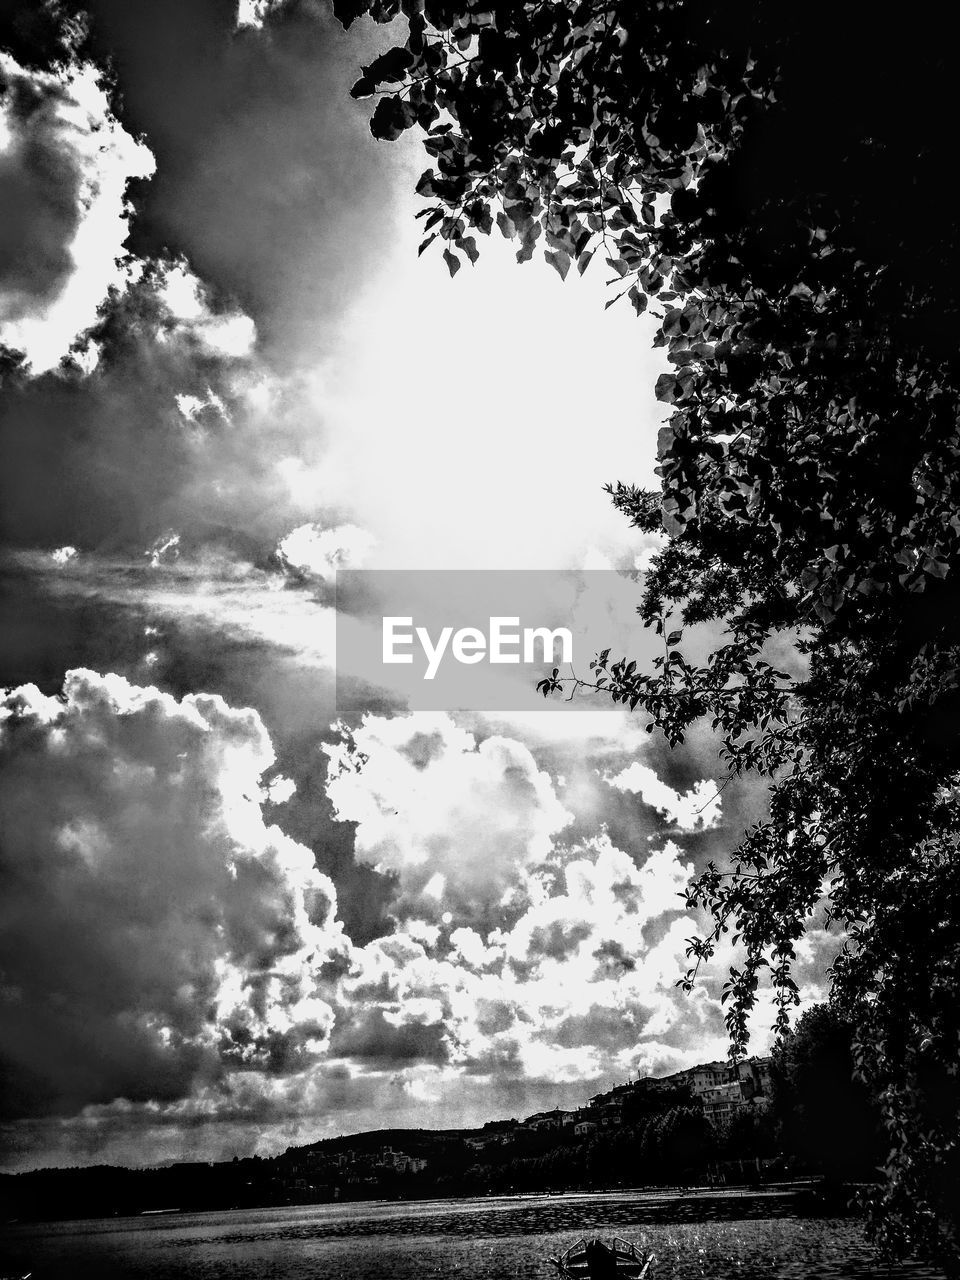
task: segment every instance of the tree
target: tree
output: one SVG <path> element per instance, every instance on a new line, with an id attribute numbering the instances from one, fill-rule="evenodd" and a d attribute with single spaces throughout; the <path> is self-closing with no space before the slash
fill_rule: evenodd
<path id="1" fill-rule="evenodd" d="M 909 27 L 857 5 L 726 4 L 713 0 L 334 0 L 340 19 L 406 20 L 398 42 L 364 70 L 352 93 L 377 98 L 370 127 L 387 140 L 418 124 L 433 163 L 420 180 L 426 247 L 437 239 L 451 274 L 477 255 L 477 237 L 494 229 L 517 242 L 520 262 L 540 251 L 562 276 L 599 258 L 638 314 L 653 304 L 670 366 L 655 391 L 674 411 L 660 438 L 659 494 L 617 483 L 612 499 L 636 526 L 667 538 L 645 585 L 640 616 L 664 638 L 652 671 L 598 654 L 591 684 L 636 709 L 675 746 L 695 721 L 709 720 L 731 775 L 753 771 L 770 780 L 769 817 L 747 833 L 726 867 L 709 866 L 690 888 L 690 902 L 712 914 L 713 931 L 691 942 L 692 971 L 730 930 L 745 954 L 726 985 L 733 1052 L 742 1053 L 761 975 L 773 982 L 782 1034 L 797 998 L 794 951 L 810 913 L 824 900 L 847 942 L 833 972 L 834 1000 L 854 1019 L 856 1067 L 881 1104 L 889 1143 L 885 1179 L 869 1200 L 879 1243 L 960 1257 L 960 1078 L 960 858 L 957 853 L 960 486 L 960 257 L 945 164 L 953 149 L 952 48 L 941 6 L 913 11 Z M 684 626 L 706 622 L 719 638 L 708 660 L 694 665 L 682 653 Z M 798 657 L 787 674 L 769 663 L 769 642 L 788 636 Z"/>
<path id="2" fill-rule="evenodd" d="M 663 1127 L 659 1136 L 659 1162 L 662 1175 L 671 1182 L 680 1183 L 697 1177 L 713 1153 L 714 1137 L 710 1124 L 705 1118 L 701 1106 L 687 1108 L 678 1108 L 668 1111 L 662 1121 Z"/>
<path id="3" fill-rule="evenodd" d="M 836 1179 L 869 1180 L 884 1156 L 880 1139 L 881 1118 L 878 1106 L 855 1076 L 852 1027 L 833 1005 L 821 1004 L 806 1011 L 773 1051 L 773 1111 L 779 1123 L 782 1142 L 787 1151 L 798 1157 L 806 1168 Z"/>

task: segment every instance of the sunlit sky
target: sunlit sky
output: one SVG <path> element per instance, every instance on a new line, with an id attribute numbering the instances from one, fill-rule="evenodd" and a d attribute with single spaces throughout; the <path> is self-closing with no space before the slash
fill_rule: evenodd
<path id="1" fill-rule="evenodd" d="M 0 185 L 20 214 L 5 224 L 0 255 L 0 340 L 24 359 L 3 390 L 0 470 L 4 592 L 0 796 L 7 836 L 0 852 L 0 1040 L 4 1166 L 226 1158 L 378 1126 L 468 1124 L 583 1102 L 596 1090 L 639 1073 L 662 1073 L 724 1053 L 721 958 L 691 998 L 676 993 L 686 938 L 699 927 L 680 897 L 686 878 L 709 857 L 722 857 L 763 806 L 763 788 L 738 782 L 716 797 L 716 744 L 701 730 L 675 755 L 621 708 L 576 714 L 413 712 L 360 685 L 349 704 L 334 706 L 331 582 L 337 567 L 422 569 L 634 567 L 652 548 L 611 506 L 604 482 L 654 483 L 658 371 L 651 317 L 609 308 L 601 259 L 564 282 L 540 259 L 520 267 L 504 241 L 483 242 L 480 263 L 450 279 L 438 252 L 417 257 L 419 140 L 377 144 L 347 87 L 385 35 L 369 26 L 343 34 L 314 0 L 244 4 L 163 0 L 148 8 L 98 0 L 92 18 L 100 59 L 113 59 L 120 97 L 102 88 L 101 66 L 10 46 L 0 62 Z M 803 1000 L 817 999 L 832 939 L 815 928 L 802 946 Z M 633 611 L 625 604 L 610 642 L 634 643 Z M 760 1006 L 755 1045 L 768 1043 L 769 1005 Z"/>

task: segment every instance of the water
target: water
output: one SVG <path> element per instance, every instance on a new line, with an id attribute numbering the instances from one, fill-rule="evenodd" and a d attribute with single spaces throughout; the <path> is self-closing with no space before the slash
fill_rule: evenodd
<path id="1" fill-rule="evenodd" d="M 472 1280 L 545 1279 L 556 1274 L 548 1259 L 584 1234 L 621 1235 L 657 1253 L 650 1280 L 700 1280 L 706 1278 L 813 1280 L 937 1280 L 939 1272 L 914 1265 L 883 1268 L 863 1241 L 858 1223 L 851 1219 L 794 1218 L 788 1199 L 774 1195 L 674 1196 L 626 1193 L 507 1197 L 401 1203 L 344 1204 L 7 1226 L 0 1238 L 0 1273 L 33 1267 L 34 1280 L 354 1280 L 417 1280 L 431 1276 Z"/>

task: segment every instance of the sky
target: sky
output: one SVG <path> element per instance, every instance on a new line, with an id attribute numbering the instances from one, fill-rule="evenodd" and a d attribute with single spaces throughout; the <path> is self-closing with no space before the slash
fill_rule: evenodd
<path id="1" fill-rule="evenodd" d="M 14 4 L 0 23 L 0 681 L 0 1145 L 2 1168 L 225 1159 L 378 1127 L 467 1125 L 585 1102 L 592 1093 L 640 1074 L 663 1074 L 726 1052 L 720 992 L 729 950 L 688 997 L 677 992 L 687 939 L 703 926 L 681 897 L 687 878 L 763 813 L 764 789 L 754 781 L 719 788 L 715 741 L 702 729 L 674 754 L 622 708 L 573 713 L 414 711 L 361 682 L 336 702 L 333 584 L 337 569 L 641 569 L 656 546 L 613 510 L 604 482 L 654 483 L 658 406 L 652 318 L 611 306 L 600 269 L 563 281 L 540 259 L 518 267 L 509 243 L 482 243 L 479 264 L 451 279 L 438 253 L 417 258 L 419 139 L 378 144 L 348 86 L 390 33 L 360 23 L 345 35 L 319 0 L 97 0 L 87 7 Z M 800 946 L 802 1000 L 819 999 L 835 941 L 814 927 Z M 611 619 L 611 643 L 643 651 L 628 606 Z M 761 1000 L 753 1045 L 767 1047 L 772 1013 Z"/>

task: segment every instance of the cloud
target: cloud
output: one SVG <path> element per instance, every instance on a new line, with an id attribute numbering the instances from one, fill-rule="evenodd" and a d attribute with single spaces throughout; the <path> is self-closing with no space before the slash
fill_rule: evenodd
<path id="1" fill-rule="evenodd" d="M 397 878 L 396 931 L 357 950 L 354 969 L 343 981 L 331 1052 L 381 1066 L 420 1060 L 502 1080 L 585 1080 L 622 1066 L 650 1038 L 684 1048 L 692 1037 L 705 1037 L 713 1049 L 723 1016 L 703 1001 L 684 1001 L 675 985 L 686 966 L 686 942 L 699 923 L 686 913 L 683 891 L 694 868 L 670 840 L 631 854 L 604 833 L 582 836 L 579 816 L 567 808 L 569 798 L 517 739 L 468 733 L 445 715 L 420 714 L 390 719 L 369 716 L 343 743 L 323 746 L 332 764 L 326 788 L 337 818 L 356 823 L 356 856 Z"/>
<path id="2" fill-rule="evenodd" d="M 301 667 L 313 670 L 313 680 L 330 686 L 335 647 L 333 607 L 319 603 L 309 589 L 291 583 L 284 574 L 221 550 L 200 548 L 182 557 L 178 534 L 157 539 L 137 557 L 72 554 L 25 552 L 9 553 L 2 562 L 11 578 L 18 570 L 42 588 L 45 604 L 61 606 L 66 616 L 89 624 L 91 611 L 111 619 L 116 632 L 98 645 L 96 636 L 86 637 L 85 651 L 103 660 L 113 657 L 135 664 L 142 661 L 147 651 L 170 646 L 184 658 L 196 647 L 191 638 L 229 657 L 239 643 L 258 648 L 262 662 L 268 653 L 273 665 L 293 656 Z M 333 717 L 333 698 L 327 695 L 326 715 Z"/>
<path id="3" fill-rule="evenodd" d="M 175 337 L 187 335 L 213 354 L 226 358 L 241 359 L 251 354 L 256 338 L 256 326 L 250 318 L 237 309 L 212 311 L 207 290 L 182 259 L 163 270 L 158 282 L 158 296 L 174 322 L 170 330 L 159 332 L 158 336 L 162 342 L 171 334 Z"/>
<path id="4" fill-rule="evenodd" d="M 368 716 L 341 744 L 323 746 L 332 766 L 327 791 L 339 819 L 357 823 L 356 857 L 397 876 L 402 890 L 432 916 L 441 902 L 465 909 L 491 907 L 515 879 L 519 869 L 545 859 L 554 835 L 572 818 L 560 803 L 549 775 L 539 769 L 529 749 L 517 740 L 491 736 L 479 742 L 444 714 L 387 718 Z"/>
<path id="5" fill-rule="evenodd" d="M 277 6 L 276 0 L 239 0 L 237 15 L 237 29 L 251 28 L 258 29 L 262 27 L 270 14 Z"/>
<path id="6" fill-rule="evenodd" d="M 299 575 L 317 577 L 326 583 L 333 580 L 338 569 L 361 567 L 375 546 L 375 538 L 353 524 L 325 529 L 315 523 L 307 523 L 294 529 L 280 540 L 277 550 L 279 561 Z"/>
<path id="7" fill-rule="evenodd" d="M 132 6 L 125 0 L 98 0 L 92 19 L 97 47 L 114 58 L 125 126 L 147 138 L 158 163 L 156 177 L 136 192 L 137 215 L 131 244 L 136 255 L 149 260 L 169 248 L 186 256 L 202 279 L 213 281 L 239 300 L 255 322 L 268 358 L 279 368 L 312 367 L 339 342 L 339 318 L 346 303 L 387 253 L 397 218 L 390 179 L 404 164 L 399 148 L 385 148 L 369 135 L 367 105 L 352 102 L 348 94 L 360 62 L 369 61 L 382 44 L 383 30 L 366 23 L 345 34 L 326 5 L 307 0 L 272 5 L 259 0 L 240 6 L 216 0 L 174 0 L 153 6 Z"/>
<path id="8" fill-rule="evenodd" d="M 311 852 L 265 822 L 260 781 L 275 757 L 257 712 L 233 709 L 213 695 L 173 697 L 114 676 L 69 672 L 61 697 L 45 697 L 30 685 L 12 691 L 4 700 L 0 742 L 2 803 L 9 824 L 0 858 L 4 887 L 0 907 L 0 951 L 4 1111 L 9 1115 L 65 1114 L 116 1099 L 173 1102 L 238 1070 L 282 1074 L 302 1069 L 325 1050 L 334 1015 L 322 992 L 321 970 L 349 949 L 335 919 L 336 897 L 332 882 L 316 870 Z"/>
<path id="9" fill-rule="evenodd" d="M 603 1058 L 635 1040 L 654 1017 L 680 1026 L 685 1019 L 672 991 L 681 966 L 685 938 L 694 923 L 682 913 L 681 891 L 692 870 L 671 842 L 654 851 L 639 865 L 602 834 L 563 858 L 547 889 L 530 881 L 530 904 L 512 927 L 501 935 L 506 964 L 529 1014 L 535 1009 L 543 1038 L 564 1048 L 590 1043 Z"/>
<path id="10" fill-rule="evenodd" d="M 19 878 L 20 892 L 3 898 L 4 1039 L 8 1113 L 25 1117 L 5 1132 L 14 1165 L 41 1148 L 63 1160 L 181 1158 L 264 1151 L 375 1123 L 416 1124 L 425 1098 L 437 1123 L 473 1123 L 557 1103 L 579 1105 L 592 1090 L 650 1063 L 666 1068 L 723 1051 L 722 1011 L 711 987 L 686 1000 L 675 991 L 687 937 L 697 929 L 679 896 L 692 867 L 670 841 L 631 855 L 603 834 L 570 842 L 566 796 L 520 741 L 465 732 L 446 716 L 367 717 L 353 736 L 327 745 L 335 829 L 356 822 L 356 856 L 393 876 L 390 931 L 355 946 L 335 922 L 335 891 L 308 850 L 263 817 L 268 796 L 294 821 L 300 789 L 310 787 L 309 763 L 299 761 L 297 795 L 277 777 L 273 749 L 258 715 L 204 694 L 180 699 L 112 677 L 78 671 L 69 678 L 62 701 L 22 688 L 7 700 L 0 798 L 16 832 L 2 871 Z M 43 1117 L 60 1114 L 55 1133 Z"/>
<path id="11" fill-rule="evenodd" d="M 70 544 L 81 550 L 144 552 L 160 535 L 182 534 L 185 548 L 226 543 L 252 557 L 270 555 L 280 537 L 317 509 L 309 494 L 299 492 L 288 460 L 319 457 L 320 432 L 308 441 L 296 380 L 278 381 L 257 356 L 253 322 L 233 302 L 203 285 L 182 260 L 130 264 L 123 288 L 114 291 L 85 340 L 84 353 L 97 368 L 89 375 L 77 367 L 36 379 L 14 377 L 5 391 L 5 429 L 1 446 L 3 513 L 0 530 L 8 545 L 47 548 Z"/>
<path id="12" fill-rule="evenodd" d="M 0 228 L 0 279 L 14 324 L 61 318 L 59 349 L 92 324 L 66 365 L 13 372 L 4 389 L 0 514 L 12 600 L 2 642 L 6 671 L 55 689 L 66 665 L 106 667 L 130 681 L 76 672 L 60 700 L 20 688 L 0 737 L 0 799 L 13 805 L 15 836 L 0 857 L 0 1005 L 7 1113 L 28 1116 L 0 1135 L 27 1160 L 216 1158 L 389 1123 L 454 1124 L 581 1101 L 608 1073 L 716 1053 L 723 1015 L 712 986 L 686 1002 L 673 990 L 692 923 L 678 898 L 691 850 L 718 840 L 719 804 L 695 816 L 715 743 L 670 769 L 652 748 L 638 793 L 599 781 L 629 775 L 641 728 L 620 710 L 456 722 L 446 716 L 388 718 L 389 699 L 363 688 L 333 711 L 330 580 L 339 566 L 369 558 L 381 566 L 631 564 L 647 538 L 627 529 L 602 492 L 611 457 L 631 456 L 645 478 L 642 433 L 661 413 L 636 401 L 635 380 L 571 374 L 571 350 L 585 368 L 660 371 L 628 311 L 602 311 L 602 280 L 559 282 L 542 263 L 517 272 L 508 245 L 487 245 L 479 268 L 450 282 L 439 259 L 417 260 L 411 191 L 421 162 L 412 142 L 378 147 L 347 87 L 384 33 L 367 23 L 345 36 L 315 0 L 176 0 L 148 6 L 97 0 L 86 47 L 109 59 L 117 77 L 112 116 L 97 82 L 17 69 L 0 163 L 32 218 Z M 642 661 L 648 637 L 635 631 L 635 583 L 626 582 L 598 624 L 598 648 L 614 642 Z M 156 154 L 156 177 L 131 187 L 136 216 L 124 212 L 125 182 Z M 101 230 L 82 263 L 73 254 L 83 219 Z M 76 323 L 60 302 L 80 280 L 85 311 Z M 686 836 L 683 853 L 663 841 L 665 817 Z M 352 942 L 335 923 L 334 882 Z M 355 728 L 331 743 L 334 714 Z M 510 315 L 525 317 L 520 351 Z M 728 827 L 737 785 L 723 793 Z M 130 222 L 129 257 L 115 267 Z M 498 372 L 478 390 L 476 369 Z"/>
<path id="13" fill-rule="evenodd" d="M 506 956 L 516 967 L 549 973 L 553 965 L 565 966 L 572 961 L 583 978 L 591 982 L 608 977 L 611 958 L 623 957 L 613 977 L 635 970 L 638 957 L 647 950 L 643 931 L 654 919 L 681 911 L 680 895 L 692 869 L 680 859 L 680 851 L 671 842 L 650 854 L 640 868 L 605 835 L 595 839 L 563 865 L 558 877 L 560 892 L 538 892 L 523 916 L 505 937 Z"/>
<path id="14" fill-rule="evenodd" d="M 652 768 L 636 761 L 619 773 L 606 779 L 607 783 L 618 790 L 638 794 L 644 803 L 658 810 L 672 824 L 681 830 L 690 832 L 709 828 L 718 824 L 721 817 L 721 799 L 715 782 L 710 779 L 697 782 L 691 790 L 681 794 L 671 788 L 661 780 Z"/>
<path id="15" fill-rule="evenodd" d="M 510 1083 L 587 1081 L 629 1065 L 647 1039 L 677 1038 L 701 1029 L 701 1008 L 677 996 L 674 985 L 682 966 L 685 940 L 695 923 L 682 914 L 679 891 L 690 871 L 671 844 L 649 855 L 641 867 L 603 835 L 573 851 L 558 850 L 537 868 L 517 870 L 514 896 L 501 909 L 502 926 L 469 926 L 455 909 L 444 914 L 441 928 L 425 931 L 417 921 L 399 923 L 396 932 L 354 951 L 354 966 L 342 981 L 331 1053 L 381 1070 L 427 1064 L 439 1069 L 455 1068 L 463 1078 L 486 1077 L 496 1092 Z"/>
<path id="16" fill-rule="evenodd" d="M 66 355 L 73 340 L 96 320 L 98 306 L 123 276 L 118 264 L 129 229 L 128 181 L 152 175 L 155 160 L 147 146 L 133 137 L 115 118 L 96 66 L 74 62 L 57 74 L 22 68 L 8 54 L 0 53 L 0 182 L 5 212 L 0 235 L 0 342 L 24 354 L 35 374 L 53 368 Z"/>

